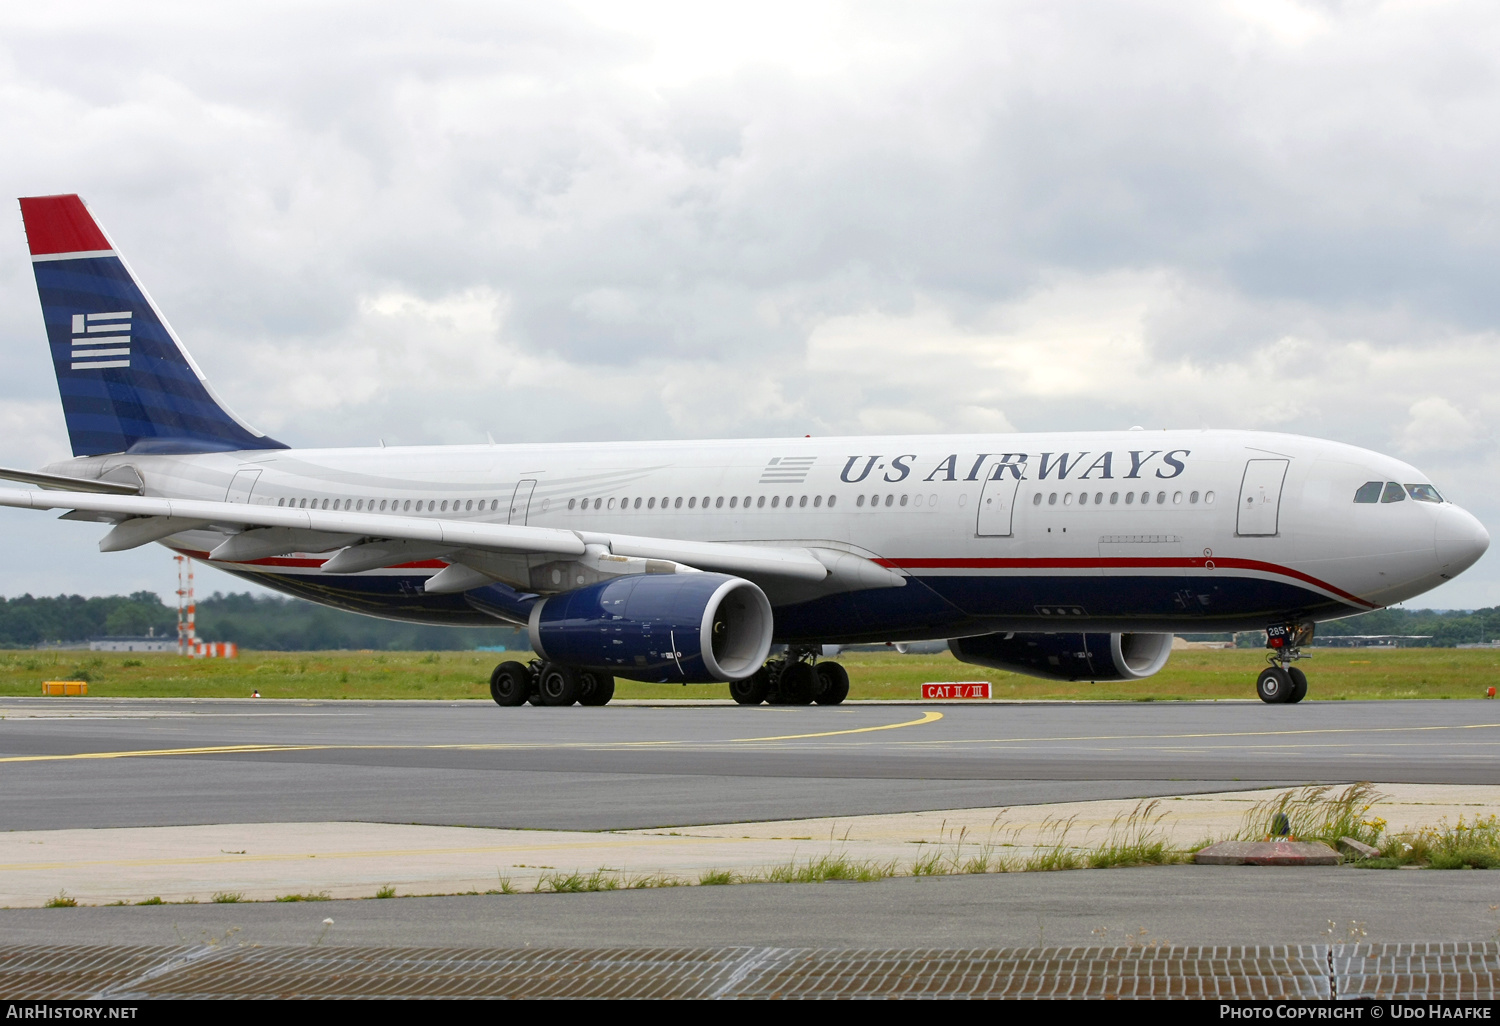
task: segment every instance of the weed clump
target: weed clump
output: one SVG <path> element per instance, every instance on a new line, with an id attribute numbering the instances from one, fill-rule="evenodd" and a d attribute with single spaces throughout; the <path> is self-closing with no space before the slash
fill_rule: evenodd
<path id="1" fill-rule="evenodd" d="M 1159 830 L 1159 825 L 1166 813 L 1160 809 L 1160 800 L 1141 801 L 1128 815 L 1115 817 L 1110 826 L 1108 838 L 1104 843 L 1088 851 L 1085 856 L 1089 868 L 1106 868 L 1173 864 L 1188 861 L 1189 853 L 1168 848 L 1166 840 Z"/>
<path id="2" fill-rule="evenodd" d="M 836 880 L 869 882 L 885 879 L 896 874 L 896 861 L 862 860 L 853 860 L 842 854 L 831 854 L 801 862 L 794 860 L 781 866 L 774 866 L 757 877 L 746 879 L 780 883 L 818 883 Z"/>
<path id="3" fill-rule="evenodd" d="M 51 908 L 75 907 L 79 904 L 76 899 L 67 895 L 64 890 L 60 890 L 57 895 L 47 901 L 44 907 Z"/>
<path id="4" fill-rule="evenodd" d="M 377 899 L 387 899 L 396 897 L 396 888 L 392 885 L 387 885 L 378 889 L 374 896 Z"/>
<path id="5" fill-rule="evenodd" d="M 161 905 L 165 904 L 164 900 L 159 896 L 154 896 L 135 903 L 141 906 Z"/>
<path id="6" fill-rule="evenodd" d="M 1500 817 L 1493 815 L 1468 821 L 1463 816 L 1452 827 L 1444 820 L 1439 825 L 1389 839 L 1382 851 L 1382 862 L 1388 859 L 1399 865 L 1424 865 L 1435 869 L 1500 868 Z"/>
<path id="7" fill-rule="evenodd" d="M 1237 840 L 1261 840 L 1286 834 L 1299 841 L 1320 841 L 1336 849 L 1341 837 L 1350 837 L 1375 847 L 1380 847 L 1386 824 L 1382 818 L 1366 818 L 1371 809 L 1383 796 L 1368 782 L 1359 782 L 1337 793 L 1329 786 L 1312 786 L 1286 791 L 1253 806 L 1246 816 Z"/>
<path id="8" fill-rule="evenodd" d="M 243 896 L 241 892 L 237 892 L 220 891 L 213 893 L 211 899 L 211 903 L 238 903 L 243 900 Z M 277 898 L 278 901 L 287 900 L 295 900 L 289 897 L 289 899 Z M 160 899 L 156 899 L 158 903 Z"/>
<path id="9" fill-rule="evenodd" d="M 274 900 L 279 903 L 327 901 L 331 900 L 329 892 L 322 892 L 276 896 Z"/>

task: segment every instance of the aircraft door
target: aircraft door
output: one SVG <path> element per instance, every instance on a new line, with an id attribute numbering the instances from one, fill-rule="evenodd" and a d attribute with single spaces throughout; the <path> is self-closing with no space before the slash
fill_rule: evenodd
<path id="1" fill-rule="evenodd" d="M 1275 536 L 1279 529 L 1279 507 L 1283 483 L 1289 464 L 1286 459 L 1251 459 L 1246 462 L 1239 499 L 1236 534 L 1240 536 Z"/>
<path id="2" fill-rule="evenodd" d="M 537 482 L 533 479 L 520 481 L 517 485 L 510 508 L 508 523 L 526 526 L 529 512 L 529 506 L 533 492 Z"/>
<path id="3" fill-rule="evenodd" d="M 986 480 L 979 500 L 975 535 L 983 537 L 1010 537 L 1013 533 L 1013 514 L 1015 499 L 1020 481 L 1012 475 L 1007 475 L 999 480 Z M 995 473 L 992 465 L 987 474 Z"/>
<path id="4" fill-rule="evenodd" d="M 227 490 L 225 501 L 231 503 L 248 504 L 254 487 L 261 474 L 261 470 L 242 470 L 235 474 Z"/>

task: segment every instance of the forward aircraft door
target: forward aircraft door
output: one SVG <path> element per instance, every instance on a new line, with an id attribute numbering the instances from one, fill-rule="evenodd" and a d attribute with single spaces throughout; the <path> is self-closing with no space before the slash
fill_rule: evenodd
<path id="1" fill-rule="evenodd" d="M 1013 508 L 1020 481 L 1011 475 L 999 480 L 986 480 L 979 502 L 976 526 L 976 536 L 1008 537 L 1013 535 Z M 995 473 L 992 466 L 988 474 Z"/>
<path id="2" fill-rule="evenodd" d="M 1279 507 L 1283 482 L 1290 461 L 1283 459 L 1251 459 L 1246 463 L 1239 500 L 1236 533 L 1241 536 L 1273 536 L 1279 532 Z"/>
<path id="3" fill-rule="evenodd" d="M 242 470 L 235 474 L 227 490 L 225 501 L 231 503 L 249 504 L 251 493 L 261 474 L 261 470 Z"/>
<path id="4" fill-rule="evenodd" d="M 533 492 L 537 482 L 533 479 L 520 481 L 516 487 L 509 512 L 508 523 L 519 525 L 526 525 L 529 513 L 529 506 Z"/>

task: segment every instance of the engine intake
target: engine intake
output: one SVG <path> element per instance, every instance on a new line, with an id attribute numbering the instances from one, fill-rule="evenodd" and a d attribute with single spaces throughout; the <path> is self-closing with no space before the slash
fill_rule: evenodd
<path id="1" fill-rule="evenodd" d="M 545 659 L 640 681 L 695 683 L 738 680 L 756 673 L 770 652 L 773 624 L 771 607 L 761 588 L 743 579 L 715 573 L 631 574 L 554 596 L 533 605 L 529 622 L 530 645 Z"/>
<path id="2" fill-rule="evenodd" d="M 1135 680 L 1151 676 L 1163 668 L 1170 655 L 1173 635 L 1154 633 L 998 633 L 950 640 L 949 648 L 960 661 L 1048 679 L 1104 681 Z"/>

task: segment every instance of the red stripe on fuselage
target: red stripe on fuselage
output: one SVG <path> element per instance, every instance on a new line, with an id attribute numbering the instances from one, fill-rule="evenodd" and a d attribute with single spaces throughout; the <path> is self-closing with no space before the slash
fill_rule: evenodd
<path id="1" fill-rule="evenodd" d="M 947 558 L 875 559 L 874 562 L 889 568 L 907 570 L 934 569 L 1121 569 L 1132 568 L 1195 569 L 1212 573 L 1206 564 L 1213 563 L 1213 569 L 1232 569 L 1249 570 L 1293 578 L 1309 584 L 1369 609 L 1375 609 L 1379 606 L 1305 573 L 1288 567 L 1257 560 L 1221 557 L 1045 557 L 1041 558 Z"/>
<path id="2" fill-rule="evenodd" d="M 896 559 L 878 558 L 873 561 L 885 567 L 904 570 L 939 569 L 1194 569 L 1212 573 L 1205 565 L 1211 561 L 1216 569 L 1241 569 L 1273 574 L 1299 580 L 1369 609 L 1380 607 L 1333 585 L 1294 569 L 1258 560 L 1218 557 L 1046 557 L 1042 558 L 921 558 Z M 322 566 L 327 559 L 271 557 L 246 562 L 241 565 L 316 569 Z M 385 569 L 444 569 L 448 564 L 439 560 L 426 560 L 395 565 Z M 208 562 L 209 554 L 201 551 L 177 550 L 185 555 Z"/>

